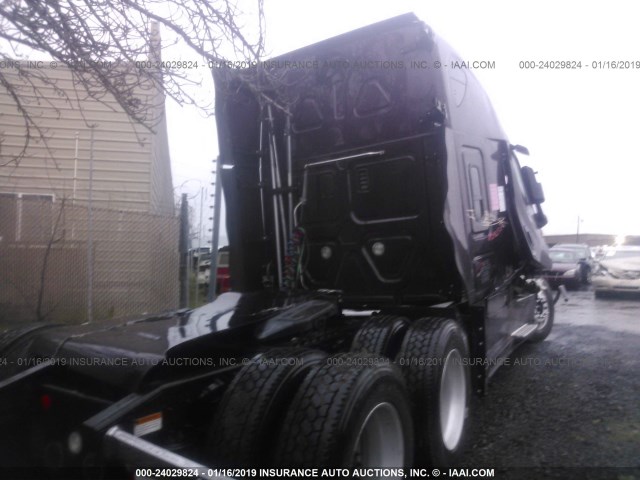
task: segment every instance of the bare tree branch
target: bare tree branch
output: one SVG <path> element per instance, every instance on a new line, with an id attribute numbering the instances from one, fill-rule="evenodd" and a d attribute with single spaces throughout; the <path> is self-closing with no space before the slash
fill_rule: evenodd
<path id="1" fill-rule="evenodd" d="M 47 242 L 41 270 L 40 273 L 40 283 L 38 291 L 38 298 L 36 306 L 36 321 L 45 321 L 55 308 L 55 306 L 46 312 L 43 312 L 43 303 L 45 294 L 47 269 L 49 262 L 49 257 L 53 245 L 61 241 L 64 236 L 64 232 L 57 238 L 60 221 L 63 215 L 65 204 L 65 199 L 63 196 L 52 232 Z"/>
<path id="2" fill-rule="evenodd" d="M 39 126 L 38 118 L 41 108 L 31 104 L 34 97 L 46 102 L 48 97 L 41 92 L 42 85 L 52 89 L 68 103 L 81 110 L 83 100 L 90 99 L 111 107 L 112 97 L 131 120 L 152 131 L 159 118 L 157 106 L 168 96 L 181 104 L 205 106 L 189 90 L 196 82 L 189 71 L 160 61 L 163 52 L 177 44 L 183 44 L 200 59 L 199 69 L 207 70 L 210 62 L 223 62 L 229 60 L 258 60 L 263 52 L 264 27 L 263 0 L 255 0 L 253 23 L 245 28 L 241 23 L 244 14 L 233 0 L 5 0 L 0 3 L 0 63 L 13 66 L 11 75 L 0 67 L 0 87 L 6 91 L 24 120 L 26 134 L 20 153 L 10 155 L 3 152 L 0 143 L 0 166 L 20 162 L 31 143 L 39 139 L 46 142 L 46 131 Z M 66 92 L 57 86 L 49 68 L 28 68 L 25 59 L 44 55 L 48 56 L 46 65 L 65 65 L 70 70 L 77 93 Z M 153 24 L 162 25 L 167 42 L 160 47 Z"/>

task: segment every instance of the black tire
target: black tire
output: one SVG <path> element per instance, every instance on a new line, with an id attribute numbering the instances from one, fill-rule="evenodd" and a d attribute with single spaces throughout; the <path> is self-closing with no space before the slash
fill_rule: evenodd
<path id="1" fill-rule="evenodd" d="M 351 345 L 350 351 L 356 353 L 371 354 L 384 356 L 394 359 L 401 346 L 403 337 L 409 325 L 409 321 L 403 317 L 387 315 L 378 315 L 370 318 L 363 324 L 356 334 Z"/>
<path id="2" fill-rule="evenodd" d="M 399 369 L 389 362 L 377 363 L 378 358 L 372 355 L 341 354 L 327 359 L 327 363 L 310 371 L 291 404 L 283 425 L 274 457 L 274 465 L 278 467 L 303 468 L 317 467 L 344 468 L 402 468 L 411 466 L 413 437 L 411 411 L 405 384 Z"/>
<path id="3" fill-rule="evenodd" d="M 416 443 L 415 462 L 416 466 L 446 468 L 454 464 L 460 457 L 465 448 L 468 432 L 468 414 L 471 388 L 470 377 L 470 369 L 468 365 L 469 351 L 467 336 L 458 323 L 453 319 L 437 317 L 420 319 L 413 323 L 406 334 L 396 361 L 402 368 L 410 391 L 413 408 Z"/>
<path id="4" fill-rule="evenodd" d="M 257 355 L 236 374 L 222 398 L 207 437 L 206 459 L 221 467 L 256 468 L 266 465 L 271 453 L 270 449 L 289 402 L 310 368 L 326 358 L 326 353 L 300 348 L 283 348 L 271 350 Z"/>
<path id="5" fill-rule="evenodd" d="M 537 329 L 527 337 L 527 341 L 535 343 L 545 340 L 552 330 L 554 322 L 554 305 L 552 292 L 548 284 L 542 280 L 538 280 L 538 286 L 541 288 L 536 297 L 536 306 L 534 316 L 534 321 L 540 324 Z"/>

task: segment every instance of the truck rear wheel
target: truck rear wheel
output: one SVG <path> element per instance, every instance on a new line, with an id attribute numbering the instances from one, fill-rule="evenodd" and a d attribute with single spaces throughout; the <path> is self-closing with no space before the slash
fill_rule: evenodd
<path id="1" fill-rule="evenodd" d="M 464 448 L 467 431 L 467 420 L 471 389 L 469 367 L 467 361 L 469 354 L 468 342 L 465 333 L 455 320 L 447 318 L 422 318 L 411 325 L 406 335 L 396 362 L 402 366 L 412 400 L 416 435 L 416 464 L 420 466 L 448 467 L 458 459 Z"/>
<path id="2" fill-rule="evenodd" d="M 286 417 L 279 437 L 274 460 L 274 465 L 300 468 L 321 466 L 335 468 L 368 468 L 399 469 L 411 465 L 413 436 L 411 415 L 406 388 L 401 373 L 392 363 L 376 363 L 379 359 L 372 355 L 342 354 L 327 358 L 327 363 L 310 371 L 294 398 Z M 385 471 L 385 478 L 394 476 L 395 471 Z"/>
<path id="3" fill-rule="evenodd" d="M 312 366 L 323 360 L 327 356 L 322 352 L 300 348 L 278 348 L 257 355 L 236 374 L 222 398 L 207 438 L 207 457 L 221 467 L 258 467 L 266 465 L 271 453 L 269 448 L 285 413 L 290 400 Z"/>
<path id="4" fill-rule="evenodd" d="M 350 351 L 354 353 L 368 353 L 378 355 L 383 355 L 390 358 L 394 358 L 400 348 L 404 334 L 409 326 L 409 321 L 403 317 L 388 315 L 378 315 L 372 317 L 363 323 L 362 327 L 357 332 L 352 342 Z"/>

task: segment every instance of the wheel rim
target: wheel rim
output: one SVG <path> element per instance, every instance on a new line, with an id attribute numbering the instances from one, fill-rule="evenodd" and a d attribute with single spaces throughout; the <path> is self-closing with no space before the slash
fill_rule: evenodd
<path id="1" fill-rule="evenodd" d="M 440 424 L 443 443 L 447 449 L 451 451 L 455 449 L 460 441 L 464 427 L 466 408 L 467 389 L 466 374 L 461 355 L 457 349 L 453 349 L 448 354 L 445 360 L 442 374 L 439 399 L 440 409 Z"/>
<path id="2" fill-rule="evenodd" d="M 549 319 L 549 309 L 548 300 L 545 291 L 541 290 L 537 294 L 536 301 L 535 320 L 538 325 L 536 330 L 540 330 L 544 329 Z"/>
<path id="3" fill-rule="evenodd" d="M 391 403 L 385 402 L 375 406 L 370 412 L 363 423 L 358 434 L 351 463 L 356 466 L 386 468 L 403 467 L 405 456 L 404 434 L 402 423 L 397 409 Z"/>

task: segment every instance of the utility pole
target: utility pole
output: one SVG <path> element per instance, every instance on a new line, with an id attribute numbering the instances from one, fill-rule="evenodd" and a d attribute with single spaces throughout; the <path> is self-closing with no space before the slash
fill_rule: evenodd
<path id="1" fill-rule="evenodd" d="M 580 243 L 579 238 L 580 240 L 580 225 L 583 220 L 579 215 L 577 218 L 577 224 L 576 239 L 576 243 Z"/>
<path id="2" fill-rule="evenodd" d="M 220 223 L 221 186 L 220 177 L 220 170 L 221 162 L 219 156 L 215 161 L 216 168 L 215 169 L 214 192 L 214 204 L 212 236 L 211 245 L 210 275 L 208 297 L 209 303 L 216 299 L 216 287 L 218 260 L 218 247 Z"/>
<path id="3" fill-rule="evenodd" d="M 73 184 L 72 203 L 72 207 L 75 207 L 76 198 L 77 182 L 77 173 L 78 159 L 79 137 L 79 133 L 77 130 L 75 133 L 75 146 L 74 165 Z M 72 216 L 71 239 L 74 240 L 75 238 L 75 211 Z"/>
<path id="4" fill-rule="evenodd" d="M 90 146 L 89 169 L 88 208 L 88 221 L 87 244 L 87 277 L 88 282 L 87 303 L 87 322 L 92 322 L 93 318 L 93 277 L 94 273 L 93 268 L 93 179 L 94 147 L 94 131 L 95 125 L 90 125 Z"/>
<path id="5" fill-rule="evenodd" d="M 202 229 L 203 217 L 203 207 L 204 187 L 201 187 L 200 196 L 200 214 L 198 236 L 198 245 L 196 266 L 195 279 L 196 286 L 195 291 L 195 295 L 194 302 L 195 306 L 198 306 L 199 294 L 199 281 L 200 267 L 201 251 L 203 235 Z"/>
<path id="6" fill-rule="evenodd" d="M 179 272 L 180 290 L 180 308 L 185 308 L 189 306 L 189 231 L 189 224 L 188 203 L 187 194 L 183 193 L 181 197 L 180 214 L 180 235 L 179 240 L 180 262 Z"/>

